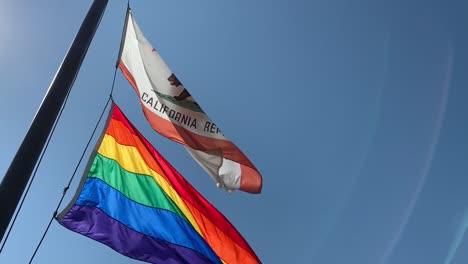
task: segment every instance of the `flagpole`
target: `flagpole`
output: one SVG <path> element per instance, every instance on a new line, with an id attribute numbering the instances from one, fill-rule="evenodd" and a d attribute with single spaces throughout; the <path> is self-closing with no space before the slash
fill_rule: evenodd
<path id="1" fill-rule="evenodd" d="M 2 241 L 9 224 L 29 180 L 40 155 L 65 99 L 70 90 L 76 78 L 87 51 L 101 20 L 108 2 L 108 0 L 94 0 L 74 40 L 48 89 L 27 133 L 5 175 L 0 185 L 0 241 Z"/>

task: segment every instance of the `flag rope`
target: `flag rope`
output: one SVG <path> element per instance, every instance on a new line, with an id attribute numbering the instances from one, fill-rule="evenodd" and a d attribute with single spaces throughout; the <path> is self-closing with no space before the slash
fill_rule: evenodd
<path id="1" fill-rule="evenodd" d="M 85 154 L 94 135 L 97 128 L 110 101 L 114 102 L 113 97 L 114 86 L 115 86 L 116 75 L 118 68 L 118 63 L 116 63 L 113 76 L 113 79 L 108 99 L 103 109 L 94 129 L 83 152 L 67 185 L 63 190 L 62 196 L 42 236 L 33 254 L 30 259 L 29 263 L 31 264 L 45 237 L 52 223 L 56 216 L 66 194 L 72 182 Z M 119 62 L 122 51 L 125 36 L 126 26 L 128 19 L 128 13 L 130 9 L 129 1 L 127 6 L 125 22 L 124 24 L 121 42 L 118 55 L 117 62 Z M 65 100 L 64 107 L 66 104 L 66 99 L 68 99 L 68 93 Z M 34 180 L 34 174 L 32 178 Z"/>
<path id="2" fill-rule="evenodd" d="M 0 248 L 0 253 L 2 252 L 12 230 L 20 211 L 21 210 L 28 193 L 37 173 L 39 167 L 41 163 L 43 157 L 47 149 L 56 127 L 59 121 L 63 111 L 66 105 L 71 89 L 69 89 L 65 97 L 64 102 L 55 122 L 54 123 L 50 133 L 49 137 L 48 137 L 43 150 L 41 153 L 37 163 L 34 169 L 34 171 L 23 195 L 20 203 L 6 234 L 5 238 Z"/>
<path id="3" fill-rule="evenodd" d="M 57 212 L 60 207 L 69 188 L 73 180 L 80 165 L 87 150 L 98 127 L 101 120 L 110 101 L 114 102 L 113 101 L 112 97 L 110 96 L 105 105 L 97 122 L 89 139 L 79 160 L 72 175 L 69 180 L 68 184 L 67 185 L 63 190 L 62 196 L 56 207 L 55 211 L 54 211 L 52 216 L 34 252 L 30 259 L 29 264 L 31 264 L 42 243 L 44 239 L 47 234 L 50 227 L 57 214 Z M 114 81 L 115 79 L 115 74 L 114 76 Z"/>

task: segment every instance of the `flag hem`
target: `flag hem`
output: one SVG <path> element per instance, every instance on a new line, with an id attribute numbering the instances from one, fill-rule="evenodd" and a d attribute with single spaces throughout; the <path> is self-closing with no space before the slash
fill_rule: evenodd
<path id="1" fill-rule="evenodd" d="M 94 159 L 103 140 L 109 124 L 111 120 L 114 107 L 114 103 L 111 99 L 111 103 L 106 121 L 98 140 L 95 144 L 94 148 L 89 157 L 87 164 L 81 177 L 80 182 L 78 186 L 74 195 L 68 204 L 56 217 L 57 221 L 61 221 L 62 219 L 70 210 L 75 204 L 76 200 L 78 199 L 87 177 L 91 167 L 94 161 Z"/>

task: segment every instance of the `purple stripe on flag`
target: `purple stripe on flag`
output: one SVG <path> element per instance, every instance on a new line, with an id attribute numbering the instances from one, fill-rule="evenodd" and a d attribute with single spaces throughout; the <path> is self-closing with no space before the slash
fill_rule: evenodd
<path id="1" fill-rule="evenodd" d="M 70 210 L 59 222 L 63 226 L 73 231 L 89 237 L 108 246 L 122 254 L 138 260 L 154 263 L 169 263 L 173 264 L 180 263 L 213 263 L 209 258 L 191 249 L 139 233 L 110 217 L 98 208 L 85 206 L 79 206 L 75 205 Z"/>

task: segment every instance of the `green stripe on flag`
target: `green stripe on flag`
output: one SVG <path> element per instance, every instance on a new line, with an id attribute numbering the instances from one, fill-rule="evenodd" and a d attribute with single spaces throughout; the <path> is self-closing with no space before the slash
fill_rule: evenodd
<path id="1" fill-rule="evenodd" d="M 188 222 L 188 220 L 178 207 L 172 200 L 160 187 L 151 176 L 129 172 L 123 169 L 115 160 L 107 158 L 97 153 L 87 177 L 100 179 L 113 188 L 120 192 L 129 199 L 149 207 L 164 209 L 170 211 L 179 216 Z"/>

